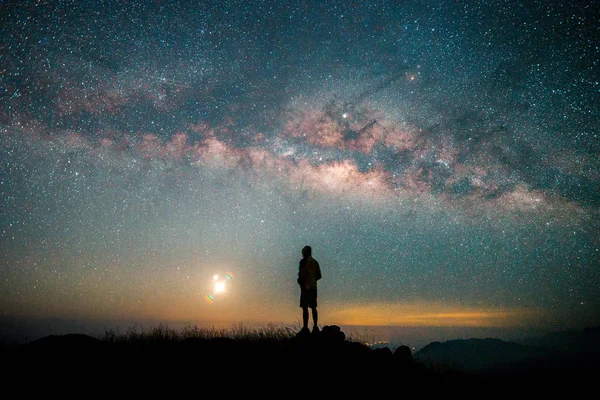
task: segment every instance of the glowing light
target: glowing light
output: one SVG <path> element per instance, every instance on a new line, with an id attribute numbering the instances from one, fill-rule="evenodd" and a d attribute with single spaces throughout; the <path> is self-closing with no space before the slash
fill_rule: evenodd
<path id="1" fill-rule="evenodd" d="M 348 113 L 345 113 L 341 116 L 345 119 L 348 118 Z"/>
<path id="2" fill-rule="evenodd" d="M 233 274 L 230 272 L 226 272 L 222 278 L 220 274 L 213 274 L 213 289 L 210 294 L 206 296 L 207 301 L 211 303 L 215 302 L 217 294 L 220 294 L 226 292 L 226 283 L 233 280 Z"/>

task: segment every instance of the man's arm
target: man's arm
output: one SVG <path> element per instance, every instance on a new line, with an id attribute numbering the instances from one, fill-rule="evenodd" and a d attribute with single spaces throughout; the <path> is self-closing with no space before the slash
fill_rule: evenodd
<path id="1" fill-rule="evenodd" d="M 305 278 L 305 270 L 303 270 L 302 266 L 302 262 L 299 263 L 299 268 L 297 282 L 299 285 L 303 286 Z"/>
<path id="2" fill-rule="evenodd" d="M 317 261 L 316 275 L 316 279 L 319 280 L 323 277 L 322 276 L 320 266 L 318 262 Z"/>

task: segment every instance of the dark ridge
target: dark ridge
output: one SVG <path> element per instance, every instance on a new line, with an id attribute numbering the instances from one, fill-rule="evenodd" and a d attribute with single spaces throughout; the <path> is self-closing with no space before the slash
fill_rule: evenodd
<path id="1" fill-rule="evenodd" d="M 129 337 L 122 340 L 98 339 L 86 335 L 74 334 L 47 337 L 13 348 L 0 351 L 4 361 L 14 366 L 40 365 L 51 364 L 58 372 L 65 368 L 87 368 L 92 367 L 108 370 L 126 368 L 131 370 L 128 374 L 140 374 L 140 368 L 150 368 L 170 373 L 179 369 L 201 372 L 205 376 L 227 375 L 232 378 L 261 376 L 265 380 L 274 374 L 289 375 L 291 379 L 300 371 L 314 370 L 316 375 L 330 375 L 334 373 L 338 376 L 389 377 L 400 374 L 414 382 L 436 381 L 445 382 L 451 375 L 438 373 L 413 360 L 409 347 L 403 346 L 393 351 L 388 348 L 372 349 L 364 344 L 347 339 L 338 326 L 323 326 L 319 333 L 300 334 L 286 338 L 274 337 L 233 339 L 226 337 L 215 337 L 211 338 L 193 337 L 182 339 L 165 336 L 138 339 Z"/>
<path id="2" fill-rule="evenodd" d="M 67 334 L 65 335 L 53 335 L 47 336 L 21 346 L 19 350 L 26 353 L 39 352 L 52 352 L 69 353 L 80 352 L 99 351 L 107 345 L 100 340 L 84 334 Z"/>
<path id="3" fill-rule="evenodd" d="M 393 351 L 387 347 L 373 349 L 362 343 L 347 339 L 338 326 L 325 326 L 319 333 L 290 334 L 286 337 L 266 334 L 260 337 L 249 335 L 234 339 L 227 337 L 194 337 L 180 338 L 164 327 L 148 335 L 125 335 L 118 337 L 108 334 L 103 340 L 80 334 L 45 337 L 30 343 L 0 350 L 4 364 L 12 367 L 8 374 L 16 372 L 20 378 L 28 377 L 19 373 L 32 365 L 49 376 L 56 373 L 66 375 L 65 369 L 88 373 L 90 368 L 143 378 L 143 373 L 149 369 L 163 377 L 185 375 L 201 375 L 206 383 L 218 377 L 267 380 L 276 376 L 292 383 L 299 379 L 322 380 L 325 386 L 337 388 L 369 388 L 375 382 L 402 382 L 413 387 L 440 389 L 496 385 L 503 389 L 526 387 L 537 390 L 551 387 L 550 382 L 583 387 L 592 384 L 600 369 L 596 342 L 600 328 L 591 328 L 581 332 L 563 332 L 535 339 L 537 345 L 519 344 L 496 339 L 473 339 L 431 343 L 413 355 L 407 346 L 401 346 Z M 558 344 L 568 343 L 569 352 L 555 350 Z M 572 347 L 575 342 L 590 345 L 587 352 L 581 352 L 583 345 Z"/>
<path id="4" fill-rule="evenodd" d="M 461 371 L 482 381 L 497 383 L 513 383 L 519 385 L 527 385 L 531 387 L 548 383 L 566 384 L 584 387 L 592 384 L 600 371 L 600 328 L 588 328 L 580 332 L 558 332 L 539 337 L 526 339 L 521 343 L 508 342 L 498 339 L 482 339 L 452 340 L 441 343 L 433 342 L 421 349 L 414 355 L 415 359 L 432 369 L 443 370 Z"/>

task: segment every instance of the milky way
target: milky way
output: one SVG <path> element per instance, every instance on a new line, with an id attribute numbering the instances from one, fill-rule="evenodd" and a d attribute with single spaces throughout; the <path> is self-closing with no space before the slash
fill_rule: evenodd
<path id="1" fill-rule="evenodd" d="M 0 6 L 0 183 L 1 315 L 82 318 L 130 318 L 201 322 L 298 322 L 298 290 L 295 279 L 301 247 L 309 243 L 323 270 L 319 299 L 323 323 L 368 325 L 575 328 L 600 322 L 600 159 L 599 120 L 600 81 L 599 14 L 592 2 L 573 6 L 550 2 L 349 2 L 197 2 L 51 2 L 7 1 Z M 205 300 L 214 273 L 235 274 L 227 293 L 209 304 Z"/>

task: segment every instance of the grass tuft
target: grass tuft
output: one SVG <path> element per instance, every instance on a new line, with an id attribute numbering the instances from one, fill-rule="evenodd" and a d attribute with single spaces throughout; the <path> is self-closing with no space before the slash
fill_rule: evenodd
<path id="1" fill-rule="evenodd" d="M 296 335 L 297 330 L 292 327 L 272 324 L 256 328 L 252 328 L 240 323 L 228 329 L 223 328 L 219 329 L 212 327 L 199 327 L 196 325 L 189 325 L 179 330 L 170 327 L 166 324 L 162 324 L 146 329 L 134 324 L 123 333 L 118 329 L 108 329 L 100 339 L 105 342 L 113 344 L 139 344 L 166 343 L 177 342 L 188 339 L 203 339 L 230 338 L 238 341 L 255 342 L 280 342 L 291 338 Z"/>

